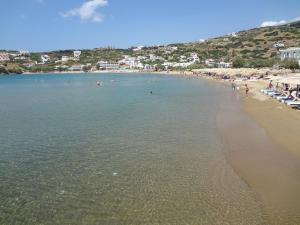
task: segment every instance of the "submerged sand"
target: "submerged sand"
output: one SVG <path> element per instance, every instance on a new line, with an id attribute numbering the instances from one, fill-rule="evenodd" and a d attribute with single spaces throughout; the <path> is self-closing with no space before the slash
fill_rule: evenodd
<path id="1" fill-rule="evenodd" d="M 300 131 L 300 113 L 283 105 L 268 99 L 264 99 L 257 91 L 261 84 L 250 85 L 253 94 L 247 97 L 242 94 L 233 93 L 231 97 L 230 105 L 222 105 L 217 119 L 219 128 L 221 132 L 221 137 L 228 161 L 239 176 L 252 188 L 257 192 L 263 202 L 266 224 L 279 225 L 295 225 L 300 224 L 300 141 L 299 137 Z"/>

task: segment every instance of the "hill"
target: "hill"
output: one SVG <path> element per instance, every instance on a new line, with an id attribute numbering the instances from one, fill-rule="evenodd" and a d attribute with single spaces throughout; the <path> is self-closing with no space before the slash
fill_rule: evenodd
<path id="1" fill-rule="evenodd" d="M 79 65 L 77 64 L 95 66 L 99 60 L 116 63 L 123 59 L 125 55 L 142 58 L 141 62 L 163 68 L 161 65 L 166 62 L 175 63 L 184 62 L 184 58 L 190 57 L 192 53 L 197 53 L 199 60 L 194 67 L 204 67 L 204 64 L 207 59 L 212 59 L 225 62 L 233 62 L 238 59 L 240 60 L 239 66 L 244 67 L 270 67 L 279 62 L 279 48 L 300 47 L 300 21 L 278 26 L 256 28 L 209 39 L 204 41 L 172 44 L 165 46 L 154 46 L 137 49 L 133 47 L 128 49 L 101 48 L 91 49 L 83 49 L 79 61 L 69 61 L 64 64 L 66 66 Z M 73 50 L 61 50 L 59 51 L 31 53 L 25 57 L 17 57 L 12 59 L 8 62 L 2 63 L 2 72 L 6 67 L 7 71 L 13 67 L 18 69 L 23 68 L 23 71 L 54 71 L 55 67 L 62 64 L 59 60 L 64 56 L 73 57 Z M 40 64 L 28 67 L 28 61 L 41 63 L 41 56 L 45 54 L 49 55 L 52 60 L 42 65 Z M 150 55 L 154 55 L 156 59 L 143 61 L 145 57 L 149 57 Z"/>

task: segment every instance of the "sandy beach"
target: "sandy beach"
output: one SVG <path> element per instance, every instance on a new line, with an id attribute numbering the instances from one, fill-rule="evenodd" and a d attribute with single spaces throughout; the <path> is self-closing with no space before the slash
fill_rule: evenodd
<path id="1" fill-rule="evenodd" d="M 259 80 L 247 83 L 250 89 L 250 95 L 245 96 L 244 84 L 246 83 L 241 81 L 237 83 L 241 87 L 239 93 L 232 93 L 232 105 L 221 106 L 219 116 L 217 119 L 223 145 L 228 161 L 239 176 L 252 188 L 257 192 L 263 203 L 266 224 L 279 225 L 287 224 L 288 225 L 300 224 L 300 197 L 299 193 L 300 187 L 300 141 L 299 137 L 300 131 L 300 112 L 262 94 L 259 90 L 267 86 L 269 81 Z"/>

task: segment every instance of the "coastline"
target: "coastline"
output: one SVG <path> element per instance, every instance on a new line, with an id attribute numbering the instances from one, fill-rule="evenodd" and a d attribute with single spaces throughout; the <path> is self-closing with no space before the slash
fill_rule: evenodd
<path id="1" fill-rule="evenodd" d="M 229 163 L 239 176 L 243 180 L 256 192 L 261 199 L 267 224 L 278 225 L 300 224 L 299 211 L 300 213 L 300 198 L 299 194 L 300 186 L 300 154 L 299 149 L 300 143 L 297 137 L 300 133 L 299 118 L 299 112 L 271 100 L 260 95 L 260 87 L 264 86 L 265 82 L 255 83 L 249 85 L 251 92 L 249 96 L 244 95 L 244 89 L 237 93 L 233 93 L 229 100 L 230 105 L 222 105 L 217 120 L 224 151 L 227 159 Z"/>

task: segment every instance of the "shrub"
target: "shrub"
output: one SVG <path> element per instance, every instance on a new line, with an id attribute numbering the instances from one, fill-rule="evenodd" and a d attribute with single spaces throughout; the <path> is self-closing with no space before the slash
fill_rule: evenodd
<path id="1" fill-rule="evenodd" d="M 246 64 L 244 60 L 243 59 L 238 57 L 237 59 L 236 57 L 233 61 L 233 67 L 236 68 L 241 68 L 245 67 Z"/>

